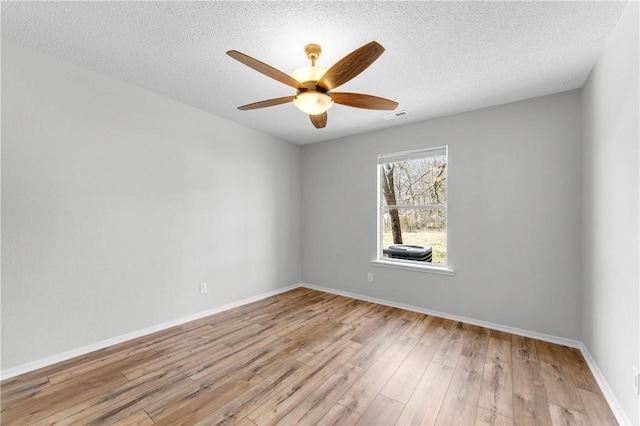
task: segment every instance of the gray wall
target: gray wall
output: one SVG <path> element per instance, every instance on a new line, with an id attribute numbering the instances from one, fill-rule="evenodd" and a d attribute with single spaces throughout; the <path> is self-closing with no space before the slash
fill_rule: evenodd
<path id="1" fill-rule="evenodd" d="M 631 424 L 640 424 L 640 400 L 633 390 L 632 367 L 640 368 L 640 333 L 639 288 L 640 284 L 639 196 L 640 164 L 638 119 L 640 115 L 639 106 L 639 8 L 637 2 L 632 1 L 616 27 L 583 89 L 585 135 L 584 192 L 584 249 L 583 340 L 629 418 Z"/>
<path id="2" fill-rule="evenodd" d="M 581 96 L 579 91 L 572 91 L 336 140 L 303 147 L 303 280 L 307 283 L 475 319 L 576 340 L 580 340 L 581 282 Z M 376 257 L 376 155 L 444 144 L 449 146 L 448 198 L 449 202 L 448 242 L 449 263 L 456 271 L 453 277 L 373 266 L 369 262 Z M 374 272 L 374 283 L 367 283 L 367 272 Z"/>
<path id="3" fill-rule="evenodd" d="M 2 41 L 2 369 L 6 369 L 295 284 L 300 281 L 301 191 L 301 148 L 161 97 Z M 201 280 L 209 283 L 209 292 L 202 296 L 197 291 Z"/>

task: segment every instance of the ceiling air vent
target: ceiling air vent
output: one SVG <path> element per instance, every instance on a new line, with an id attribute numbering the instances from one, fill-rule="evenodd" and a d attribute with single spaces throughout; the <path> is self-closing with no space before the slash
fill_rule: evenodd
<path id="1" fill-rule="evenodd" d="M 408 116 L 409 115 L 407 111 L 399 111 L 383 115 L 382 118 L 386 120 L 391 120 Z"/>

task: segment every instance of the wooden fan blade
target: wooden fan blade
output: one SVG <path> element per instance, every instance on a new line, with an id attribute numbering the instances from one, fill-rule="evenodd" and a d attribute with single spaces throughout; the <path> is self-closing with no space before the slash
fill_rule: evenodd
<path id="1" fill-rule="evenodd" d="M 369 67 L 385 50 L 381 45 L 373 41 L 355 50 L 341 59 L 330 68 L 326 72 L 316 84 L 328 91 L 333 89 L 349 81 Z"/>
<path id="2" fill-rule="evenodd" d="M 364 94 L 343 92 L 331 92 L 330 95 L 335 103 L 357 108 L 380 110 L 394 110 L 398 105 L 398 103 L 384 98 Z"/>
<path id="3" fill-rule="evenodd" d="M 327 114 L 325 111 L 324 113 L 316 115 L 309 115 L 311 121 L 315 127 L 319 129 L 325 127 L 327 122 Z"/>
<path id="4" fill-rule="evenodd" d="M 287 74 L 260 61 L 242 53 L 234 50 L 231 50 L 226 53 L 233 58 L 253 69 L 267 76 L 287 85 L 297 89 L 307 88 L 306 86 Z"/>
<path id="5" fill-rule="evenodd" d="M 257 102 L 238 107 L 239 110 L 249 110 L 267 107 L 278 105 L 293 101 L 295 98 L 295 96 L 288 96 L 286 97 L 276 98 Z"/>

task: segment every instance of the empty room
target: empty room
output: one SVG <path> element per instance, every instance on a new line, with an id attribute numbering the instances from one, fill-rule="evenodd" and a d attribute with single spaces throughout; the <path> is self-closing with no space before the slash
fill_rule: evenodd
<path id="1" fill-rule="evenodd" d="M 3 1 L 1 6 L 1 423 L 9 425 L 89 424 L 240 425 L 593 425 L 640 424 L 640 35 L 640 4 L 636 1 L 347 1 L 205 1 L 201 2 Z"/>

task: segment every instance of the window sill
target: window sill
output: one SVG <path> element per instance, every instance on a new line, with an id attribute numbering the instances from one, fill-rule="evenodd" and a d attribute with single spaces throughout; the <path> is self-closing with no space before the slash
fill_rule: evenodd
<path id="1" fill-rule="evenodd" d="M 371 260 L 370 262 L 375 266 L 386 267 L 390 268 L 408 270 L 429 273 L 451 276 L 455 276 L 454 270 L 447 266 L 426 265 L 414 264 L 416 262 L 396 260 L 392 261 L 386 260 Z"/>

